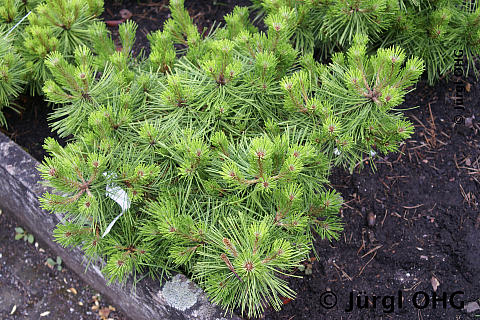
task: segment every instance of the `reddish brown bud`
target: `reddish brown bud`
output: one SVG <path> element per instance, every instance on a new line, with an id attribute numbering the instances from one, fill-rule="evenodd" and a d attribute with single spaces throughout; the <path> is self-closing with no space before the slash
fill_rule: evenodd
<path id="1" fill-rule="evenodd" d="M 223 242 L 227 248 L 232 254 L 235 257 L 239 256 L 238 255 L 238 251 L 237 253 L 236 249 L 230 241 L 229 239 L 225 238 L 223 238 Z"/>

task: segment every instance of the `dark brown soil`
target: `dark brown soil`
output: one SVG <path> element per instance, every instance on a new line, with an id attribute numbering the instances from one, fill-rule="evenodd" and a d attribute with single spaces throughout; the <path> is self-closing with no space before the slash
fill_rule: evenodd
<path id="1" fill-rule="evenodd" d="M 30 96 L 21 96 L 17 104 L 22 105 L 20 113 L 15 112 L 8 108 L 4 113 L 9 128 L 0 128 L 0 131 L 7 135 L 14 141 L 21 146 L 31 155 L 38 160 L 42 161 L 46 154 L 42 146 L 46 137 L 53 137 L 64 146 L 67 140 L 57 137 L 59 136 L 49 128 L 47 119 L 48 115 L 52 110 L 53 106 L 46 103 L 41 96 L 32 97 Z"/>
<path id="2" fill-rule="evenodd" d="M 479 214 L 480 188 L 480 143 L 478 122 L 474 119 L 464 121 L 473 115 L 479 120 L 480 84 L 469 78 L 463 81 L 470 84 L 469 91 L 465 93 L 465 110 L 454 110 L 452 97 L 455 89 L 453 82 L 441 82 L 432 88 L 421 82 L 416 90 L 407 96 L 405 107 L 420 107 L 405 112 L 416 127 L 415 135 L 402 147 L 402 153 L 392 154 L 376 162 L 376 173 L 367 168 L 352 175 L 341 169 L 335 169 L 331 175 L 332 186 L 341 192 L 346 202 L 342 209 L 346 229 L 338 241 L 329 242 L 318 240 L 315 245 L 319 258 L 304 263 L 313 267 L 311 276 L 297 271 L 304 278 L 289 278 L 290 286 L 299 293 L 296 300 L 286 301 L 282 311 L 266 310 L 265 319 L 401 319 L 472 319 L 479 311 L 469 313 L 456 309 L 447 301 L 446 309 L 439 300 L 433 308 L 433 293 L 442 298 L 444 293 L 449 297 L 454 291 L 463 291 L 453 301 L 454 305 L 476 301 L 480 296 L 480 218 Z M 105 3 L 105 20 L 119 19 L 119 11 L 124 8 L 130 10 L 139 26 L 137 34 L 136 53 L 143 47 L 148 52 L 147 32 L 158 29 L 168 16 L 167 1 L 149 2 L 126 1 Z M 37 110 L 29 106 L 20 119 L 8 114 L 10 136 L 39 160 L 44 156 L 40 147 L 44 137 L 52 135 L 47 126 L 45 118 L 49 110 L 38 103 Z M 249 1 L 243 0 L 203 1 L 186 1 L 186 5 L 194 19 L 202 28 L 207 27 L 231 10 L 235 4 L 248 5 Z M 351 292 L 356 299 L 357 293 L 370 298 L 369 308 L 346 311 Z M 413 305 L 412 298 L 416 293 L 418 305 L 426 305 L 425 295 L 417 292 L 424 292 L 430 296 L 428 305 L 421 310 Z M 381 301 L 384 296 L 394 296 L 394 306 L 390 312 L 388 297 Z M 332 292 L 337 298 L 337 305 L 327 309 L 333 301 Z M 456 115 L 464 116 L 458 125 L 453 119 Z M 398 303 L 399 290 L 403 297 L 401 308 Z M 373 296 L 377 296 L 376 308 L 372 305 Z"/>
<path id="3" fill-rule="evenodd" d="M 101 319 L 99 311 L 108 316 L 102 319 L 129 320 L 121 312 L 112 310 L 108 311 L 112 303 L 101 296 L 87 285 L 74 273 L 70 271 L 63 265 L 60 271 L 56 267 L 50 268 L 46 263 L 48 257 L 56 261 L 56 256 L 42 243 L 32 243 L 22 240 L 15 240 L 15 228 L 20 226 L 13 218 L 5 213 L 0 213 L 0 320 L 19 320 L 48 319 L 63 320 L 67 319 L 78 320 L 92 320 Z M 26 230 L 28 234 L 31 230 Z"/>

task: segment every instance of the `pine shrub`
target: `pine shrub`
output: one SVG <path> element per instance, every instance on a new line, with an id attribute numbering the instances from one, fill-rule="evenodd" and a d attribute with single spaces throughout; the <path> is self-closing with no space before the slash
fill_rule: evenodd
<path id="1" fill-rule="evenodd" d="M 6 35 L 6 32 L 0 33 L 0 126 L 7 126 L 6 119 L 1 109 L 10 108 L 17 111 L 13 101 L 19 94 L 22 90 L 25 83 L 25 64 L 21 56 L 17 52 L 12 43 L 12 37 Z"/>
<path id="2" fill-rule="evenodd" d="M 88 30 L 89 39 L 70 44 L 74 49 L 72 59 L 64 46 L 48 54 L 44 66 L 52 76 L 43 87 L 46 98 L 57 105 L 51 117 L 52 125 L 61 135 L 74 137 L 65 148 L 49 137 L 44 146 L 49 155 L 39 167 L 44 183 L 54 189 L 40 198 L 43 209 L 63 214 L 63 219 L 54 232 L 55 240 L 65 246 L 79 246 L 91 260 L 100 261 L 104 275 L 111 281 L 124 281 L 132 275 L 136 278 L 145 273 L 163 276 L 179 270 L 188 273 L 207 293 L 212 301 L 231 311 L 236 310 L 249 316 L 260 316 L 267 306 L 282 307 L 281 297 L 293 298 L 295 294 L 284 278 L 311 254 L 314 238 L 336 240 L 344 226 L 338 214 L 342 201 L 341 196 L 329 187 L 328 176 L 332 165 L 354 168 L 365 158 L 392 152 L 412 133 L 413 127 L 397 108 L 425 70 L 421 59 L 408 56 L 403 50 L 395 46 L 368 54 L 367 35 L 355 35 L 347 51 L 333 55 L 331 64 L 323 65 L 293 47 L 290 40 L 295 30 L 295 10 L 284 8 L 265 17 L 266 32 L 258 31 L 249 21 L 247 8 L 237 8 L 224 18 L 227 24 L 201 33 L 184 8 L 182 0 L 170 1 L 171 18 L 164 23 L 163 30 L 150 33 L 151 53 L 148 58 L 132 56 L 136 25 L 130 22 L 120 25 L 121 50 L 117 50 L 103 23 L 92 23 Z"/>
<path id="3" fill-rule="evenodd" d="M 20 51 L 26 62 L 26 67 L 28 71 L 28 82 L 30 94 L 41 93 L 41 89 L 44 83 L 50 76 L 44 63 L 45 59 L 50 53 L 59 52 L 63 54 L 68 58 L 72 55 L 76 47 L 83 45 L 90 46 L 88 28 L 103 11 L 103 0 L 48 0 L 37 5 L 28 17 L 28 23 L 23 33 L 22 45 Z"/>
<path id="4" fill-rule="evenodd" d="M 467 61 L 468 68 L 473 70 L 477 76 L 478 71 L 474 64 L 474 57 L 480 53 L 480 8 L 476 1 L 464 0 L 322 0 L 305 1 L 285 0 L 255 0 L 253 8 L 261 15 L 267 13 L 276 13 L 291 9 L 294 13 L 292 40 L 296 47 L 307 53 L 316 49 L 320 56 L 326 58 L 338 50 L 344 50 L 351 45 L 356 34 L 361 33 L 369 37 L 368 51 L 373 52 L 380 47 L 399 46 L 406 50 L 407 55 L 419 57 L 425 61 L 428 81 L 431 85 L 441 77 L 453 72 L 455 61 L 455 52 L 463 52 Z"/>
<path id="5" fill-rule="evenodd" d="M 16 0 L 2 0 L 0 6 L 0 126 L 8 126 L 1 110 L 7 106 L 16 110 L 14 100 L 27 86 L 31 94 L 41 93 L 44 82 L 51 76 L 44 64 L 46 57 L 52 52 L 60 52 L 70 60 L 76 47 L 83 45 L 91 46 L 89 28 L 103 10 L 103 0 L 77 0 L 73 1 L 67 0 L 49 0 L 45 1 L 33 0 L 20 1 Z"/>

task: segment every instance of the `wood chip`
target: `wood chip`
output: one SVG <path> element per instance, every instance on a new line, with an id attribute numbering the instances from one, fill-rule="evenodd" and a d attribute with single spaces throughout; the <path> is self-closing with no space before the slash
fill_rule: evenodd
<path id="1" fill-rule="evenodd" d="M 101 308 L 98 313 L 99 313 L 99 316 L 102 317 L 107 318 L 109 315 L 111 311 L 109 308 L 105 307 L 103 308 Z"/>
<path id="2" fill-rule="evenodd" d="M 133 14 L 128 10 L 127 9 L 124 9 L 120 10 L 120 16 L 123 18 L 121 19 L 127 20 L 131 18 Z"/>
<path id="3" fill-rule="evenodd" d="M 75 296 L 77 294 L 77 290 L 75 288 L 71 287 L 72 288 L 67 289 L 67 291 L 74 294 Z"/>
<path id="4" fill-rule="evenodd" d="M 367 223 L 369 227 L 373 227 L 375 224 L 376 220 L 376 216 L 373 212 L 369 212 L 367 216 Z"/>
<path id="5" fill-rule="evenodd" d="M 434 276 L 432 276 L 431 280 L 432 288 L 433 286 L 433 291 L 436 292 L 438 287 L 440 284 L 439 280 Z"/>

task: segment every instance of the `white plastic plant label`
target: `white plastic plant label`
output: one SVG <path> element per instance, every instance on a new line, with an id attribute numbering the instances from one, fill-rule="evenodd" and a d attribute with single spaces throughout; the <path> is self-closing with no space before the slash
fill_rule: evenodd
<path id="1" fill-rule="evenodd" d="M 102 238 L 109 233 L 111 229 L 118 219 L 122 216 L 124 212 L 130 208 L 131 202 L 125 190 L 118 186 L 111 183 L 108 183 L 106 187 L 106 195 L 113 200 L 118 204 L 119 204 L 122 210 L 120 214 L 116 216 L 112 222 L 108 225 L 102 236 Z M 113 173 L 108 173 L 104 172 L 103 175 L 107 178 L 114 178 L 117 176 Z"/>
<path id="2" fill-rule="evenodd" d="M 30 15 L 32 11 L 30 11 L 19 21 L 9 30 L 5 36 L 6 37 L 15 29 Z"/>

